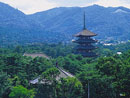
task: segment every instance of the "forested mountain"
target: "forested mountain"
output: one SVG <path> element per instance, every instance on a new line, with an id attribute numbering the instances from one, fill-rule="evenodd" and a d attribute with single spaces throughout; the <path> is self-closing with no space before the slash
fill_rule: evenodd
<path id="1" fill-rule="evenodd" d="M 56 33 L 58 34 L 57 37 L 55 37 L 56 34 L 51 32 L 45 31 L 44 28 L 42 28 L 38 22 L 34 21 L 33 20 L 28 18 L 27 15 L 26 15 L 17 9 L 13 8 L 10 6 L 6 4 L 2 3 L 0 3 L 0 41 L 1 45 L 19 44 L 27 43 L 38 42 L 53 42 L 53 41 L 57 42 L 57 38 L 61 37 L 61 38 L 63 37 L 59 35 L 61 34 Z M 49 36 L 50 35 L 52 36 Z M 52 38 L 53 37 L 55 38 Z"/>
<path id="2" fill-rule="evenodd" d="M 46 11 L 36 13 L 28 16 L 37 21 L 45 28 L 48 30 L 55 31 L 63 33 L 65 33 L 66 36 L 71 37 L 73 33 L 74 34 L 82 30 L 83 26 L 83 13 L 86 12 L 86 25 L 88 29 L 98 34 L 98 38 L 104 39 L 104 35 L 105 37 L 106 38 L 111 37 L 115 38 L 118 37 L 122 39 L 128 39 L 128 35 L 130 35 L 130 9 L 129 9 L 122 7 L 116 7 L 114 8 L 110 7 L 106 8 L 101 6 L 95 5 L 91 6 L 85 7 L 82 8 L 78 7 L 70 7 L 68 8 L 64 7 L 56 8 Z"/>
<path id="3" fill-rule="evenodd" d="M 83 24 L 83 13 L 85 10 L 86 14 L 86 25 L 88 29 L 98 34 L 97 39 L 102 39 L 113 38 L 117 40 L 125 40 L 125 41 L 129 39 L 130 31 L 130 9 L 129 9 L 122 7 L 114 7 L 116 8 L 110 7 L 106 8 L 101 6 L 96 5 L 85 7 L 79 8 L 81 7 L 64 7 L 54 8 L 46 11 L 40 12 L 30 15 L 26 15 L 17 9 L 14 8 L 6 4 L 2 3 L 0 3 L 0 41 L 1 45 L 16 44 L 20 43 L 21 44 L 39 42 L 47 42 L 51 43 L 60 42 L 64 42 L 71 41 L 73 37 L 72 35 L 82 30 Z"/>

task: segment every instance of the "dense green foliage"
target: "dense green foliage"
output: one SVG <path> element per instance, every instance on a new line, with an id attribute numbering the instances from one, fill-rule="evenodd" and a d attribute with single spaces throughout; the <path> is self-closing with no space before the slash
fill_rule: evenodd
<path id="1" fill-rule="evenodd" d="M 34 96 L 35 92 L 33 90 L 29 90 L 20 85 L 19 86 L 13 87 L 12 91 L 9 95 L 10 98 L 34 98 Z"/>
<path id="2" fill-rule="evenodd" d="M 119 97 L 123 96 L 126 98 L 130 98 L 129 88 L 130 84 L 130 52 L 129 47 L 130 47 L 129 43 L 125 43 L 127 44 L 123 44 L 112 46 L 107 46 L 99 45 L 96 53 L 100 53 L 100 56 L 96 58 L 85 58 L 80 55 L 76 55 L 72 54 L 71 55 L 73 47 L 71 44 L 67 45 L 57 44 L 43 44 L 23 46 L 11 47 L 7 49 L 8 48 L 0 48 L 0 84 L 0 98 L 44 98 L 88 98 L 88 83 L 89 85 L 90 98 L 121 98 Z M 54 66 L 57 61 L 59 66 L 72 74 L 76 77 L 74 78 L 62 78 L 59 80 L 55 79 L 60 73 L 58 69 Z M 51 59 L 47 59 L 42 57 L 30 58 L 32 57 L 23 56 L 24 51 L 25 52 L 30 53 L 34 53 L 43 52 L 52 57 Z M 39 83 L 37 84 L 33 85 L 34 84 L 30 84 L 30 80 L 37 79 L 35 78 L 40 77 L 39 79 Z M 115 53 L 119 51 L 123 53 L 119 55 Z M 46 82 L 43 84 L 40 83 L 41 81 Z"/>
<path id="3" fill-rule="evenodd" d="M 74 46 L 75 48 L 75 44 L 71 43 L 67 44 L 57 43 L 59 44 L 55 44 L 39 43 L 40 44 L 36 43 L 35 44 L 23 45 L 12 45 L 10 46 L 9 44 L 8 49 L 6 48 L 2 48 L 0 49 L 0 53 L 4 53 L 8 54 L 10 52 L 23 54 L 26 53 L 44 53 L 52 58 L 56 58 L 60 56 L 66 56 L 66 55 L 74 53 L 75 49 Z M 118 52 L 122 52 L 122 53 L 130 49 L 130 42 L 126 42 L 128 43 L 124 43 L 115 45 L 106 46 L 102 44 L 98 43 L 96 46 L 98 47 L 98 49 L 94 51 L 100 56 L 111 56 L 112 54 L 116 54 Z"/>
<path id="4" fill-rule="evenodd" d="M 119 44 L 107 46 L 103 45 L 99 43 L 97 45 L 98 49 L 94 51 L 99 55 L 95 58 L 86 58 L 79 55 L 74 55 L 74 47 L 76 46 L 69 41 L 72 40 L 72 35 L 80 31 L 82 27 L 82 21 L 76 21 L 78 20 L 82 20 L 82 16 L 83 10 L 87 12 L 86 20 L 88 20 L 87 28 L 91 30 L 98 34 L 97 38 L 101 40 L 104 39 L 108 41 L 113 43 L 119 40 L 130 40 L 129 36 L 130 30 L 129 31 L 130 22 L 129 24 L 130 9 L 125 8 L 121 7 L 113 8 L 106 8 L 96 5 L 88 7 L 80 8 L 76 7 L 72 8 L 56 8 L 45 12 L 37 13 L 30 15 L 26 15 L 20 11 L 0 2 L 0 66 L 0 98 L 88 98 L 88 94 L 92 98 L 130 98 L 130 42 Z M 58 66 L 71 73 L 76 77 L 71 77 L 56 79 L 60 74 L 60 72 L 54 64 L 58 63 Z M 24 56 L 24 53 L 45 53 L 50 59 L 39 57 L 31 58 L 33 57 Z M 36 84 L 32 84 L 30 81 L 38 78 L 38 82 Z M 46 44 L 45 42 L 54 43 L 58 44 Z M 119 14 L 119 9 L 123 11 Z M 123 54 L 117 54 L 117 52 L 121 52 Z M 57 42 L 64 42 L 60 43 Z"/>

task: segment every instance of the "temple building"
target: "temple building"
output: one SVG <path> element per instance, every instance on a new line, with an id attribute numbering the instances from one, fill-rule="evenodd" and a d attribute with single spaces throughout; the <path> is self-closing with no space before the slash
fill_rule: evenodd
<path id="1" fill-rule="evenodd" d="M 58 69 L 60 73 L 56 78 L 57 81 L 60 81 L 61 78 L 74 77 L 76 77 L 70 73 L 59 67 L 57 61 L 56 64 L 55 68 L 57 68 Z M 47 80 L 43 79 L 40 81 L 38 80 L 40 80 L 40 76 L 36 78 L 35 79 L 30 81 L 29 83 L 32 84 L 45 84 L 46 82 L 45 81 Z M 49 84 L 51 84 L 50 82 Z"/>
<path id="2" fill-rule="evenodd" d="M 96 47 L 92 45 L 98 41 L 93 39 L 92 37 L 97 36 L 95 35 L 98 35 L 86 29 L 85 18 L 85 12 L 84 15 L 84 26 L 82 31 L 74 35 L 77 39 L 78 40 L 73 41 L 78 44 L 76 48 L 76 54 L 80 54 L 85 57 L 93 57 L 97 56 L 96 53 L 95 53 L 92 51 L 98 47 Z"/>

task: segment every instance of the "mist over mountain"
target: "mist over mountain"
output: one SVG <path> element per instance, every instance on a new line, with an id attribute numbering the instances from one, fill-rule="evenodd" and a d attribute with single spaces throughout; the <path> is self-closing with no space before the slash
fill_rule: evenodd
<path id="1" fill-rule="evenodd" d="M 97 39 L 105 39 L 110 38 L 118 40 L 125 40 L 125 41 L 130 39 L 130 9 L 129 9 L 122 7 L 107 7 L 107 8 L 100 6 L 96 5 L 85 7 L 63 7 L 55 8 L 45 11 L 44 11 L 29 15 L 26 15 L 17 9 L 14 8 L 6 4 L 2 3 L 0 3 L 0 41 L 1 45 L 4 44 L 30 43 L 39 42 L 50 42 L 48 43 L 57 42 L 64 42 L 71 41 L 73 37 L 73 33 L 74 34 L 82 30 L 83 26 L 83 14 L 85 11 L 86 15 L 86 25 L 87 29 L 93 32 L 98 34 Z"/>

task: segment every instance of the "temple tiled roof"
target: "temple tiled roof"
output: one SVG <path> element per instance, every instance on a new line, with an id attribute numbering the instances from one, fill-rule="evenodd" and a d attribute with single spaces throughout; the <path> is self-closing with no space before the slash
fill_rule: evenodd
<path id="1" fill-rule="evenodd" d="M 38 57 L 42 57 L 48 59 L 50 59 L 46 54 L 42 53 L 24 53 L 23 56 L 29 56 L 33 58 Z"/>
<path id="2" fill-rule="evenodd" d="M 74 77 L 71 73 L 67 72 L 59 67 L 57 66 L 56 68 L 58 69 L 60 73 L 56 78 L 56 80 L 60 80 L 61 78 Z M 39 82 L 40 76 L 35 79 L 30 81 L 31 84 L 36 84 L 40 83 L 41 84 L 45 84 L 45 79 L 43 79 L 43 80 Z"/>
<path id="3" fill-rule="evenodd" d="M 83 30 L 77 34 L 75 34 L 76 37 L 83 36 L 89 36 L 87 37 L 91 36 L 89 37 L 94 36 L 98 35 L 86 29 L 85 29 Z"/>

